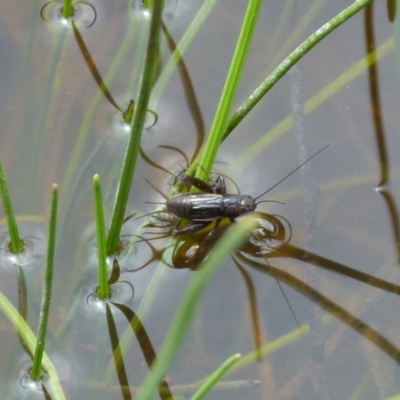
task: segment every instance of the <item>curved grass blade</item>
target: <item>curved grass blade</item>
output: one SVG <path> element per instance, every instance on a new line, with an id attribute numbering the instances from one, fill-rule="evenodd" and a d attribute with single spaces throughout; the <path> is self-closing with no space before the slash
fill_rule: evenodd
<path id="1" fill-rule="evenodd" d="M 245 102 L 239 108 L 230 119 L 222 136 L 224 140 L 251 110 L 268 92 L 290 69 L 294 65 L 315 46 L 330 33 L 341 25 L 372 2 L 372 0 L 356 0 L 355 2 L 325 24 L 308 38 L 299 46 L 283 61 L 279 65 L 262 83 Z"/>
<path id="2" fill-rule="evenodd" d="M 203 399 L 212 388 L 235 363 L 241 358 L 241 354 L 235 354 L 224 362 L 207 380 L 196 393 L 192 396 L 191 400 L 199 400 Z"/>
<path id="3" fill-rule="evenodd" d="M 112 285 L 117 282 L 120 278 L 120 266 L 117 258 L 114 258 L 111 272 L 110 276 L 108 280 L 108 285 Z"/>
<path id="4" fill-rule="evenodd" d="M 189 47 L 207 18 L 215 6 L 218 2 L 218 0 L 205 0 L 203 4 L 193 20 L 191 24 L 181 39 L 161 73 L 160 77 L 158 79 L 151 96 L 151 103 L 153 104 L 158 102 L 163 94 L 167 85 L 183 60 L 183 57 Z"/>
<path id="5" fill-rule="evenodd" d="M 72 28 L 75 39 L 82 56 L 99 89 L 100 89 L 104 96 L 113 107 L 122 112 L 122 110 L 116 102 L 112 96 L 96 65 L 86 44 L 84 39 L 74 21 L 71 21 Z"/>
<path id="6" fill-rule="evenodd" d="M 130 308 L 125 305 L 116 303 L 111 303 L 122 312 L 127 319 L 132 329 L 137 340 L 147 365 L 150 369 L 156 359 L 156 352 L 150 339 L 142 323 L 138 317 Z M 158 393 L 161 400 L 171 399 L 173 396 L 166 379 L 163 377 L 162 381 L 158 388 Z M 113 353 L 113 357 L 118 376 L 119 376 L 123 363 L 122 350 L 119 342 Z"/>
<path id="7" fill-rule="evenodd" d="M 134 173 L 136 162 L 140 147 L 141 136 L 145 121 L 151 90 L 153 86 L 159 55 L 159 40 L 161 24 L 161 19 L 164 1 L 155 1 L 152 6 L 152 14 L 149 37 L 147 48 L 147 52 L 142 74 L 139 90 L 139 95 L 135 107 L 133 119 L 131 125 L 131 133 L 124 158 L 123 165 L 113 209 L 111 223 L 109 233 L 107 239 L 107 251 L 108 255 L 115 253 L 118 245 L 120 233 L 122 227 L 129 195 Z"/>
<path id="8" fill-rule="evenodd" d="M 190 323 L 194 316 L 194 311 L 200 300 L 208 283 L 231 252 L 237 250 L 249 236 L 252 229 L 256 226 L 256 219 L 250 215 L 244 218 L 231 226 L 217 244 L 206 260 L 200 265 L 199 270 L 193 278 L 182 300 L 181 305 L 177 313 L 158 356 L 157 360 L 154 364 L 152 369 L 144 381 L 134 400 L 145 400 L 150 399 L 178 352 Z"/>
<path id="9" fill-rule="evenodd" d="M 38 327 L 37 342 L 34 354 L 33 365 L 30 371 L 30 378 L 33 380 L 39 380 L 42 376 L 42 362 L 46 338 L 47 327 L 51 300 L 54 263 L 54 259 L 56 238 L 57 214 L 58 194 L 58 185 L 53 185 L 52 199 L 51 206 L 49 226 L 49 233 L 46 268 L 45 275 L 41 307 Z"/>
<path id="10" fill-rule="evenodd" d="M 71 188 L 74 188 L 73 195 L 79 189 L 80 179 L 84 174 L 91 164 L 90 159 L 94 158 L 102 141 L 107 139 L 109 135 L 104 137 L 90 154 L 89 159 L 85 155 L 91 124 L 98 107 L 102 100 L 104 95 L 99 86 L 92 100 L 86 110 L 84 118 L 78 133 L 78 137 L 70 157 L 69 166 L 66 172 L 62 186 L 66 193 L 72 192 Z M 122 62 L 131 48 L 138 29 L 138 24 L 131 24 L 118 50 L 118 52 L 114 58 L 111 66 L 103 79 L 104 85 L 109 88 L 117 75 Z M 71 207 L 72 199 L 69 198 L 66 215 Z M 82 167 L 80 163 L 85 158 L 87 158 Z M 76 180 L 77 175 L 78 179 Z"/>
<path id="11" fill-rule="evenodd" d="M 301 20 L 297 26 L 292 30 L 287 38 L 283 43 L 279 39 L 279 44 L 274 46 L 273 38 L 271 38 L 271 49 L 265 54 L 265 59 L 271 59 L 268 64 L 271 66 L 277 65 L 298 43 L 298 38 L 306 35 L 308 30 L 311 29 L 316 16 L 320 14 L 329 0 L 313 0 L 308 3 L 307 11 L 302 15 Z M 296 5 L 292 3 L 292 12 Z M 283 28 L 286 30 L 288 25 Z M 279 31 L 279 25 L 276 30 Z M 294 2 L 298 2 L 298 0 L 294 0 Z"/>
<path id="12" fill-rule="evenodd" d="M 23 252 L 24 248 L 22 240 L 20 238 L 19 232 L 9 192 L 2 165 L 0 160 L 0 194 L 2 199 L 4 211 L 5 212 L 10 238 L 10 243 L 9 247 L 11 252 L 14 254 L 19 254 Z"/>
<path id="13" fill-rule="evenodd" d="M 377 330 L 352 314 L 344 308 L 339 305 L 295 276 L 269 264 L 256 262 L 253 260 L 244 260 L 248 266 L 279 280 L 313 301 L 326 311 L 330 313 L 322 318 L 323 322 L 329 321 L 334 317 L 361 335 L 367 340 L 392 359 L 396 364 L 400 364 L 400 349 L 389 339 L 384 336 Z M 310 329 L 309 324 L 301 327 L 302 333 L 298 330 L 282 337 L 260 348 L 264 357 L 281 348 L 282 345 L 286 346 L 293 340 L 301 339 L 301 333 L 305 336 L 310 333 Z M 246 365 L 255 361 L 254 351 L 251 355 L 244 356 L 229 372 L 230 374 Z M 239 260 L 244 258 L 236 254 Z"/>
<path id="14" fill-rule="evenodd" d="M 204 119 L 202 115 L 199 103 L 192 81 L 190 74 L 183 59 L 183 56 L 177 53 L 177 47 L 171 34 L 164 23 L 162 25 L 162 30 L 169 48 L 172 50 L 173 54 L 177 54 L 179 59 L 176 66 L 179 73 L 189 111 L 196 130 L 196 142 L 193 153 L 191 157 L 191 161 L 195 160 L 203 145 L 205 134 L 205 126 Z M 186 165 L 190 165 L 188 161 Z"/>
<path id="15" fill-rule="evenodd" d="M 363 73 L 372 65 L 377 61 L 391 54 L 394 48 L 395 44 L 394 38 L 390 38 L 376 49 L 375 51 L 362 58 L 345 72 L 328 84 L 314 96 L 307 100 L 304 106 L 304 112 L 306 116 L 311 114 L 315 111 L 330 98 Z M 250 146 L 243 153 L 237 161 L 242 166 L 250 161 L 257 155 L 291 129 L 293 125 L 293 119 L 291 115 L 285 118 L 260 139 Z"/>

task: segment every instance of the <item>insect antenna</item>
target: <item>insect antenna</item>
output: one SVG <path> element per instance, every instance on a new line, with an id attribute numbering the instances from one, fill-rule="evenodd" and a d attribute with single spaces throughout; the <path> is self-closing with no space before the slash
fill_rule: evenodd
<path id="1" fill-rule="evenodd" d="M 150 165 L 171 175 L 176 179 L 177 177 L 175 174 L 149 158 L 142 148 L 141 146 L 139 150 L 143 159 Z M 185 153 L 181 150 L 173 146 L 161 145 L 160 144 L 159 148 L 164 148 L 176 151 L 178 153 L 183 157 L 186 163 L 186 165 L 190 165 L 187 157 Z"/>
<path id="2" fill-rule="evenodd" d="M 261 194 L 255 198 L 254 197 L 254 201 L 263 196 L 279 185 L 281 183 L 293 174 L 298 170 L 305 164 L 308 162 L 329 146 L 329 144 L 328 144 L 315 153 L 313 155 L 303 162 L 297 167 L 292 171 L 280 180 L 266 191 Z M 260 202 L 256 204 L 259 205 L 257 204 L 262 203 Z"/>
<path id="3" fill-rule="evenodd" d="M 300 324 L 289 301 L 287 297 L 279 280 L 272 271 L 273 276 L 274 276 L 277 283 L 285 300 L 296 323 L 300 331 L 302 336 L 304 337 Z"/>
<path id="4" fill-rule="evenodd" d="M 170 173 L 168 170 L 152 160 L 148 157 L 142 148 L 141 146 L 139 149 L 139 151 L 142 157 L 145 161 L 146 162 L 152 166 L 165 172 Z"/>
<path id="5" fill-rule="evenodd" d="M 222 176 L 230 181 L 235 187 L 237 191 L 238 195 L 240 195 L 240 190 L 238 186 L 234 180 L 225 174 L 219 173 L 218 174 L 218 175 Z"/>
<path id="6" fill-rule="evenodd" d="M 149 180 L 144 177 L 145 181 L 158 193 L 165 199 L 168 200 L 168 197 L 162 192 L 152 184 Z"/>
<path id="7" fill-rule="evenodd" d="M 184 159 L 186 163 L 187 167 L 189 164 L 189 160 L 185 153 L 180 149 L 174 146 L 164 145 L 160 145 L 157 147 L 162 148 L 163 148 L 175 151 L 181 155 Z"/>
<path id="8" fill-rule="evenodd" d="M 269 202 L 281 204 L 283 204 L 283 205 L 287 203 L 278 201 L 271 200 L 265 200 L 258 202 L 257 205 L 262 203 Z"/>
<path id="9" fill-rule="evenodd" d="M 142 216 L 135 218 L 137 219 L 141 219 L 148 216 L 155 215 L 160 213 L 160 210 L 157 210 L 146 214 L 140 215 Z M 124 218 L 123 223 L 123 224 L 125 223 L 134 217 L 137 213 L 137 212 L 134 213 Z"/>
<path id="10" fill-rule="evenodd" d="M 146 214 L 140 215 L 142 216 L 135 218 L 137 219 L 141 219 L 145 217 L 153 215 L 160 214 L 160 210 L 157 210 Z M 125 222 L 133 216 L 128 216 L 130 217 L 128 217 L 123 221 Z"/>

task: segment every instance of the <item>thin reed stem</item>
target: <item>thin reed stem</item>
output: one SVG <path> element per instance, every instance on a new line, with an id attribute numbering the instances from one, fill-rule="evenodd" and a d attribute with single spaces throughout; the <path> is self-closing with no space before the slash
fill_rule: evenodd
<path id="1" fill-rule="evenodd" d="M 104 300 L 110 297 L 110 291 L 108 283 L 106 239 L 104 217 L 102 196 L 101 189 L 101 184 L 99 176 L 95 174 L 93 180 L 94 198 L 95 208 L 94 210 L 96 222 L 96 234 L 97 238 L 98 260 L 98 282 L 97 297 L 102 300 Z"/>
<path id="2" fill-rule="evenodd" d="M 159 54 L 159 38 L 163 5 L 164 1 L 154 1 L 152 5 L 152 13 L 146 58 L 143 69 L 139 90 L 138 100 L 135 106 L 134 114 L 131 125 L 131 134 L 124 158 L 122 170 L 118 186 L 114 205 L 109 233 L 107 239 L 107 254 L 111 255 L 116 252 L 118 246 L 120 233 L 122 227 L 135 169 L 136 162 L 139 151 L 142 131 L 144 126 L 149 98 L 154 81 Z"/>
<path id="3" fill-rule="evenodd" d="M 73 11 L 72 0 L 65 0 L 62 9 L 62 14 L 63 18 L 67 19 L 72 17 L 73 15 Z"/>
<path id="4" fill-rule="evenodd" d="M 283 61 L 279 65 L 261 84 L 233 115 L 230 119 L 223 133 L 222 140 L 226 138 L 243 119 L 277 82 L 305 55 L 316 45 L 329 34 L 364 8 L 374 0 L 356 0 L 355 2 L 325 24 L 308 38 L 299 46 Z"/>
<path id="5" fill-rule="evenodd" d="M 364 8 L 374 0 L 356 0 L 355 2 L 325 24 L 308 38 L 287 57 L 274 70 L 257 88 L 243 104 L 238 109 L 232 116 L 227 123 L 221 130 L 221 142 L 225 140 L 236 127 L 256 105 L 268 92 L 290 69 L 294 65 L 316 45 L 329 34 Z M 207 172 L 211 171 L 211 166 L 203 163 L 204 154 L 207 150 L 205 149 L 192 163 L 186 173 L 192 174 L 198 171 L 196 176 L 204 179 Z M 202 168 L 196 168 L 200 162 Z"/>
<path id="6" fill-rule="evenodd" d="M 200 161 L 201 168 L 197 168 L 196 177 L 206 181 L 213 165 L 221 142 L 223 138 L 223 133 L 226 126 L 233 101 L 237 90 L 247 57 L 262 2 L 262 0 L 250 0 L 247 8 L 235 50 L 222 93 L 204 150 L 201 156 Z"/>
<path id="7" fill-rule="evenodd" d="M 53 185 L 51 208 L 49 226 L 49 233 L 47 253 L 47 258 L 44 283 L 41 307 L 38 327 L 37 340 L 32 367 L 30 371 L 30 378 L 33 380 L 40 380 L 42 377 L 42 362 L 46 339 L 46 336 L 48 321 L 51 299 L 55 248 L 56 238 L 57 216 L 58 192 L 58 185 Z"/>
<path id="8" fill-rule="evenodd" d="M 29 350 L 29 352 L 33 354 L 37 341 L 37 339 L 30 328 L 11 302 L 7 299 L 0 290 L 0 309 L 18 332 L 25 345 Z M 46 388 L 50 390 L 52 400 L 66 400 L 66 397 L 61 386 L 59 377 L 58 376 L 55 367 L 46 353 L 43 353 L 43 367 L 46 371 L 48 375 L 48 379 L 45 384 Z"/>

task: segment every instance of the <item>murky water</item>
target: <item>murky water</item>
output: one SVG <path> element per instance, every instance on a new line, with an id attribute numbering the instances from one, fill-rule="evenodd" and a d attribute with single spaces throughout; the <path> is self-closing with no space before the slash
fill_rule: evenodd
<path id="1" fill-rule="evenodd" d="M 369 13 L 360 13 L 319 44 L 256 107 L 221 146 L 215 171 L 232 177 L 243 193 L 258 196 L 327 144 L 328 148 L 262 198 L 286 203 L 263 203 L 258 210 L 279 216 L 266 222 L 267 231 L 282 224 L 283 246 L 254 251 L 255 242 L 227 262 L 208 287 L 188 335 L 167 377 L 169 388 L 176 398 L 190 398 L 198 382 L 236 352 L 245 356 L 233 373 L 226 376 L 207 399 L 305 399 L 386 399 L 399 393 L 399 325 L 395 317 L 400 295 L 398 203 L 400 199 L 398 114 L 400 99 L 399 71 L 395 53 L 394 26 L 387 19 L 386 2 L 376 2 Z M 25 273 L 28 305 L 27 322 L 36 331 L 41 294 L 47 218 L 52 183 L 60 184 L 59 238 L 47 352 L 55 365 L 67 398 L 132 398 L 162 343 L 191 276 L 195 273 L 181 256 L 187 252 L 199 255 L 184 242 L 178 255 L 167 249 L 164 254 L 165 264 L 159 264 L 170 238 L 128 245 L 142 220 L 131 219 L 123 229 L 127 246 L 120 258 L 122 273 L 110 309 L 93 301 L 97 270 L 91 180 L 96 172 L 102 178 L 107 222 L 110 216 L 116 183 L 127 138 L 118 127 L 118 107 L 125 109 L 131 99 L 135 99 L 145 44 L 146 15 L 121 1 L 100 1 L 83 10 L 75 29 L 64 29 L 54 22 L 60 3 L 26 2 L 4 0 L 0 6 L 1 30 L 0 120 L 2 124 L 0 153 L 24 238 L 28 237 L 33 249 L 21 267 Z M 167 80 L 157 84 L 149 107 L 158 114 L 158 123 L 143 133 L 142 148 L 146 156 L 166 169 L 176 171 L 187 164 L 180 152 L 160 145 L 173 146 L 191 158 L 210 128 L 246 6 L 244 1 L 218 0 L 183 57 L 184 65 Z M 352 2 L 348 1 L 290 1 L 265 0 L 248 61 L 234 107 L 238 107 L 285 56 L 313 32 Z M 0 316 L 3 398 L 45 398 L 20 387 L 20 379 L 30 362 L 7 318 Z M 128 212 L 149 213 L 156 207 L 143 201 L 163 201 L 145 180 L 168 192 L 168 174 L 139 159 Z M 160 73 L 170 57 L 172 40 L 178 44 L 204 1 L 194 0 L 183 2 L 171 1 L 163 19 L 171 40 L 163 33 Z M 14 305 L 18 305 L 18 273 L 3 241 L 7 228 L 2 224 L 1 290 Z M 126 378 L 116 377 L 106 316 L 112 312 L 116 327 L 111 342 L 126 341 L 123 355 Z M 147 305 L 139 345 L 126 320 L 144 306 L 143 299 Z M 370 50 L 380 48 L 376 69 L 366 69 L 367 37 Z M 162 275 L 149 304 L 147 288 L 156 271 Z M 98 76 L 103 78 L 109 93 L 99 91 Z M 89 72 L 91 61 L 98 73 Z"/>

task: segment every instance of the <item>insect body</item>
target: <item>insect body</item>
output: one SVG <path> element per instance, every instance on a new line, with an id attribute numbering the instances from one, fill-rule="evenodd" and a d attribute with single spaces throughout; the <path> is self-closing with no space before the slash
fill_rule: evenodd
<path id="1" fill-rule="evenodd" d="M 166 203 L 166 209 L 175 216 L 193 221 L 202 221 L 206 222 L 215 220 L 217 218 L 227 217 L 233 220 L 237 217 L 245 213 L 250 212 L 255 210 L 257 205 L 255 201 L 251 196 L 245 195 L 240 196 L 232 194 L 200 193 L 198 194 L 178 194 L 169 198 Z"/>
<path id="2" fill-rule="evenodd" d="M 327 147 L 325 146 L 278 182 L 262 194 L 254 198 L 249 195 L 230 194 L 226 193 L 226 187 L 224 178 L 220 175 L 212 185 L 210 185 L 200 179 L 184 174 L 180 174 L 180 179 L 185 186 L 194 186 L 204 193 L 194 193 L 176 194 L 166 199 L 165 208 L 160 212 L 168 214 L 174 218 L 177 226 L 182 218 L 191 221 L 191 224 L 181 228 L 176 227 L 171 230 L 174 235 L 179 235 L 196 232 L 204 228 L 216 220 L 217 225 L 222 218 L 229 218 L 232 222 L 238 217 L 246 213 L 254 211 L 259 204 L 270 200 L 256 201 L 274 188 Z"/>

